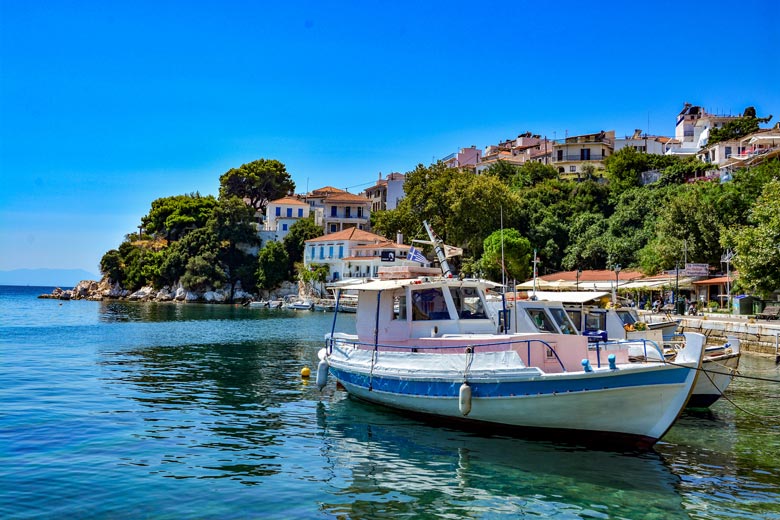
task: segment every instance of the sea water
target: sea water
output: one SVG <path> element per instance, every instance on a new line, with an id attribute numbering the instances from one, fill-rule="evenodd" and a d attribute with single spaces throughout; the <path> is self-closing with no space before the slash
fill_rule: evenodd
<path id="1" fill-rule="evenodd" d="M 0 287 L 0 518 L 369 518 L 780 518 L 780 383 L 755 379 L 736 379 L 723 398 L 707 412 L 686 412 L 653 451 L 629 453 L 462 431 L 426 423 L 349 398 L 330 381 L 322 393 L 299 373 L 305 365 L 316 371 L 317 353 L 331 327 L 334 314 L 246 308 L 240 306 L 43 300 L 35 297 L 52 288 Z M 740 373 L 780 381 L 780 373 L 772 358 L 744 354 Z M 354 328 L 354 315 L 338 315 L 337 330 Z"/>

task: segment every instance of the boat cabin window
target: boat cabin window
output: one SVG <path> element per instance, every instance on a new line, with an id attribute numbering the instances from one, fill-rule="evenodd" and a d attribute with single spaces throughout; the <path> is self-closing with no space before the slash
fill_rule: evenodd
<path id="1" fill-rule="evenodd" d="M 550 312 L 555 320 L 562 334 L 577 334 L 577 331 L 566 312 L 563 308 L 549 308 Z"/>
<path id="2" fill-rule="evenodd" d="M 539 331 L 548 332 L 557 332 L 555 327 L 546 313 L 544 309 L 533 309 L 529 308 L 525 310 L 531 318 L 536 327 Z"/>
<path id="3" fill-rule="evenodd" d="M 585 323 L 585 330 L 606 330 L 606 312 L 590 312 L 586 314 Z"/>
<path id="4" fill-rule="evenodd" d="M 407 320 L 406 305 L 406 296 L 402 293 L 398 294 L 393 294 L 393 320 Z"/>
<path id="5" fill-rule="evenodd" d="M 451 287 L 450 291 L 459 319 L 487 319 L 483 303 L 477 288 L 473 287 L 458 287 L 460 288 Z"/>
<path id="6" fill-rule="evenodd" d="M 626 310 L 620 311 L 622 310 L 616 310 L 616 312 L 619 317 L 624 325 L 632 325 L 637 321 L 631 312 Z"/>
<path id="7" fill-rule="evenodd" d="M 412 317 L 413 321 L 437 320 L 446 320 L 450 319 L 448 308 L 441 288 L 431 288 L 412 291 L 411 295 L 412 303 Z"/>
<path id="8" fill-rule="evenodd" d="M 582 311 L 578 310 L 568 309 L 566 311 L 569 317 L 574 324 L 579 331 L 581 326 L 582 320 Z"/>

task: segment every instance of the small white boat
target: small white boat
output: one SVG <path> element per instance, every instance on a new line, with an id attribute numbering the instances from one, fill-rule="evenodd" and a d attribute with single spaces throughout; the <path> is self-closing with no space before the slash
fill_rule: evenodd
<path id="1" fill-rule="evenodd" d="M 561 303 L 579 331 L 588 336 L 597 343 L 607 340 L 612 342 L 644 340 L 663 348 L 664 354 L 667 360 L 673 360 L 676 353 L 684 343 L 684 336 L 676 333 L 680 320 L 645 323 L 641 320 L 634 307 L 622 307 L 606 309 L 591 305 L 574 305 L 573 298 L 578 298 L 583 302 L 594 300 L 607 293 L 591 293 L 592 297 L 586 292 L 536 292 L 540 300 L 530 303 L 517 302 L 517 314 L 523 313 L 525 307 L 539 307 L 543 302 L 552 308 Z M 696 383 L 688 406 L 694 408 L 705 408 L 717 401 L 731 382 L 738 368 L 740 356 L 740 339 L 730 336 L 725 344 L 706 347 L 702 365 L 702 371 Z M 512 330 L 529 332 L 539 330 L 528 320 L 515 320 L 517 328 Z M 636 359 L 645 359 L 640 354 Z"/>
<path id="2" fill-rule="evenodd" d="M 270 300 L 268 303 L 268 307 L 273 309 L 280 308 L 281 308 L 284 302 L 281 300 Z"/>
<path id="3" fill-rule="evenodd" d="M 336 307 L 335 300 L 324 299 L 318 300 L 313 303 L 313 310 L 319 312 L 334 312 Z"/>
<path id="4" fill-rule="evenodd" d="M 269 304 L 269 302 L 264 300 L 259 300 L 261 301 L 252 301 L 248 302 L 247 306 L 251 308 L 267 308 Z"/>
<path id="5" fill-rule="evenodd" d="M 555 431 L 578 441 L 587 435 L 642 447 L 649 447 L 666 433 L 688 401 L 700 368 L 704 345 L 704 335 L 686 332 L 687 342 L 672 364 L 665 362 L 660 352 L 651 355 L 649 342 L 644 342 L 644 358 L 654 361 L 630 362 L 630 348 L 636 349 L 638 342 L 611 345 L 600 349 L 589 348 L 588 337 L 557 332 L 504 333 L 506 318 L 488 308 L 485 291 L 491 282 L 425 277 L 399 280 L 383 280 L 347 287 L 359 293 L 355 334 L 333 333 L 326 336 L 326 348 L 321 350 L 317 382 L 323 388 L 329 372 L 352 396 L 385 406 L 446 419 L 454 423 L 509 426 L 528 431 L 540 430 Z"/>

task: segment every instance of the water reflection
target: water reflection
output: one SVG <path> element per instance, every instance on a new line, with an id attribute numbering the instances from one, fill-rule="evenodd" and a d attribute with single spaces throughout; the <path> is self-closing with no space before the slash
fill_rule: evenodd
<path id="1" fill-rule="evenodd" d="M 325 438 L 323 454 L 330 465 L 334 482 L 345 481 L 334 494 L 344 499 L 323 505 L 328 513 L 362 518 L 386 515 L 413 515 L 420 505 L 433 506 L 444 517 L 477 517 L 499 513 L 539 515 L 568 513 L 575 516 L 619 516 L 629 518 L 687 518 L 676 490 L 679 480 L 656 453 L 628 454 L 595 451 L 543 442 L 501 437 L 487 437 L 428 425 L 354 400 L 341 398 L 318 408 L 318 422 Z"/>
<path id="2" fill-rule="evenodd" d="M 193 303 L 109 301 L 101 301 L 99 313 L 100 320 L 107 323 L 116 322 L 156 322 L 179 321 L 222 320 L 262 320 L 292 318 L 296 317 L 295 311 L 280 309 L 254 309 L 235 304 L 211 304 Z"/>
<path id="3" fill-rule="evenodd" d="M 154 473 L 171 478 L 230 478 L 252 485 L 280 471 L 279 455 L 286 433 L 297 420 L 289 405 L 300 401 L 302 390 L 297 372 L 312 348 L 305 344 L 270 341 L 220 345 L 194 345 L 141 348 L 107 354 L 101 363 L 106 371 L 105 384 L 126 406 L 114 413 L 132 413 L 141 422 L 133 435 L 148 448 L 142 457 L 127 456 L 122 460 L 129 465 L 145 464 L 154 468 Z"/>
<path id="4" fill-rule="evenodd" d="M 718 401 L 710 410 L 701 412 L 686 412 L 656 448 L 674 473 L 681 475 L 679 489 L 686 507 L 694 518 L 730 517 L 747 518 L 780 518 L 780 471 L 777 466 L 780 455 L 780 383 L 737 378 L 730 386 L 725 397 Z M 772 359 L 748 354 L 741 359 L 740 373 L 746 376 L 773 378 L 779 373 Z"/>

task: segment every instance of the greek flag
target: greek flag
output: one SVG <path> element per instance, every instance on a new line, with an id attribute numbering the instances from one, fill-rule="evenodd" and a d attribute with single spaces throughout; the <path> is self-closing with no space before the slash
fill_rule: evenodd
<path id="1" fill-rule="evenodd" d="M 417 250 L 411 245 L 407 258 L 409 260 L 414 261 L 422 263 L 428 263 L 427 259 L 421 252 Z"/>

